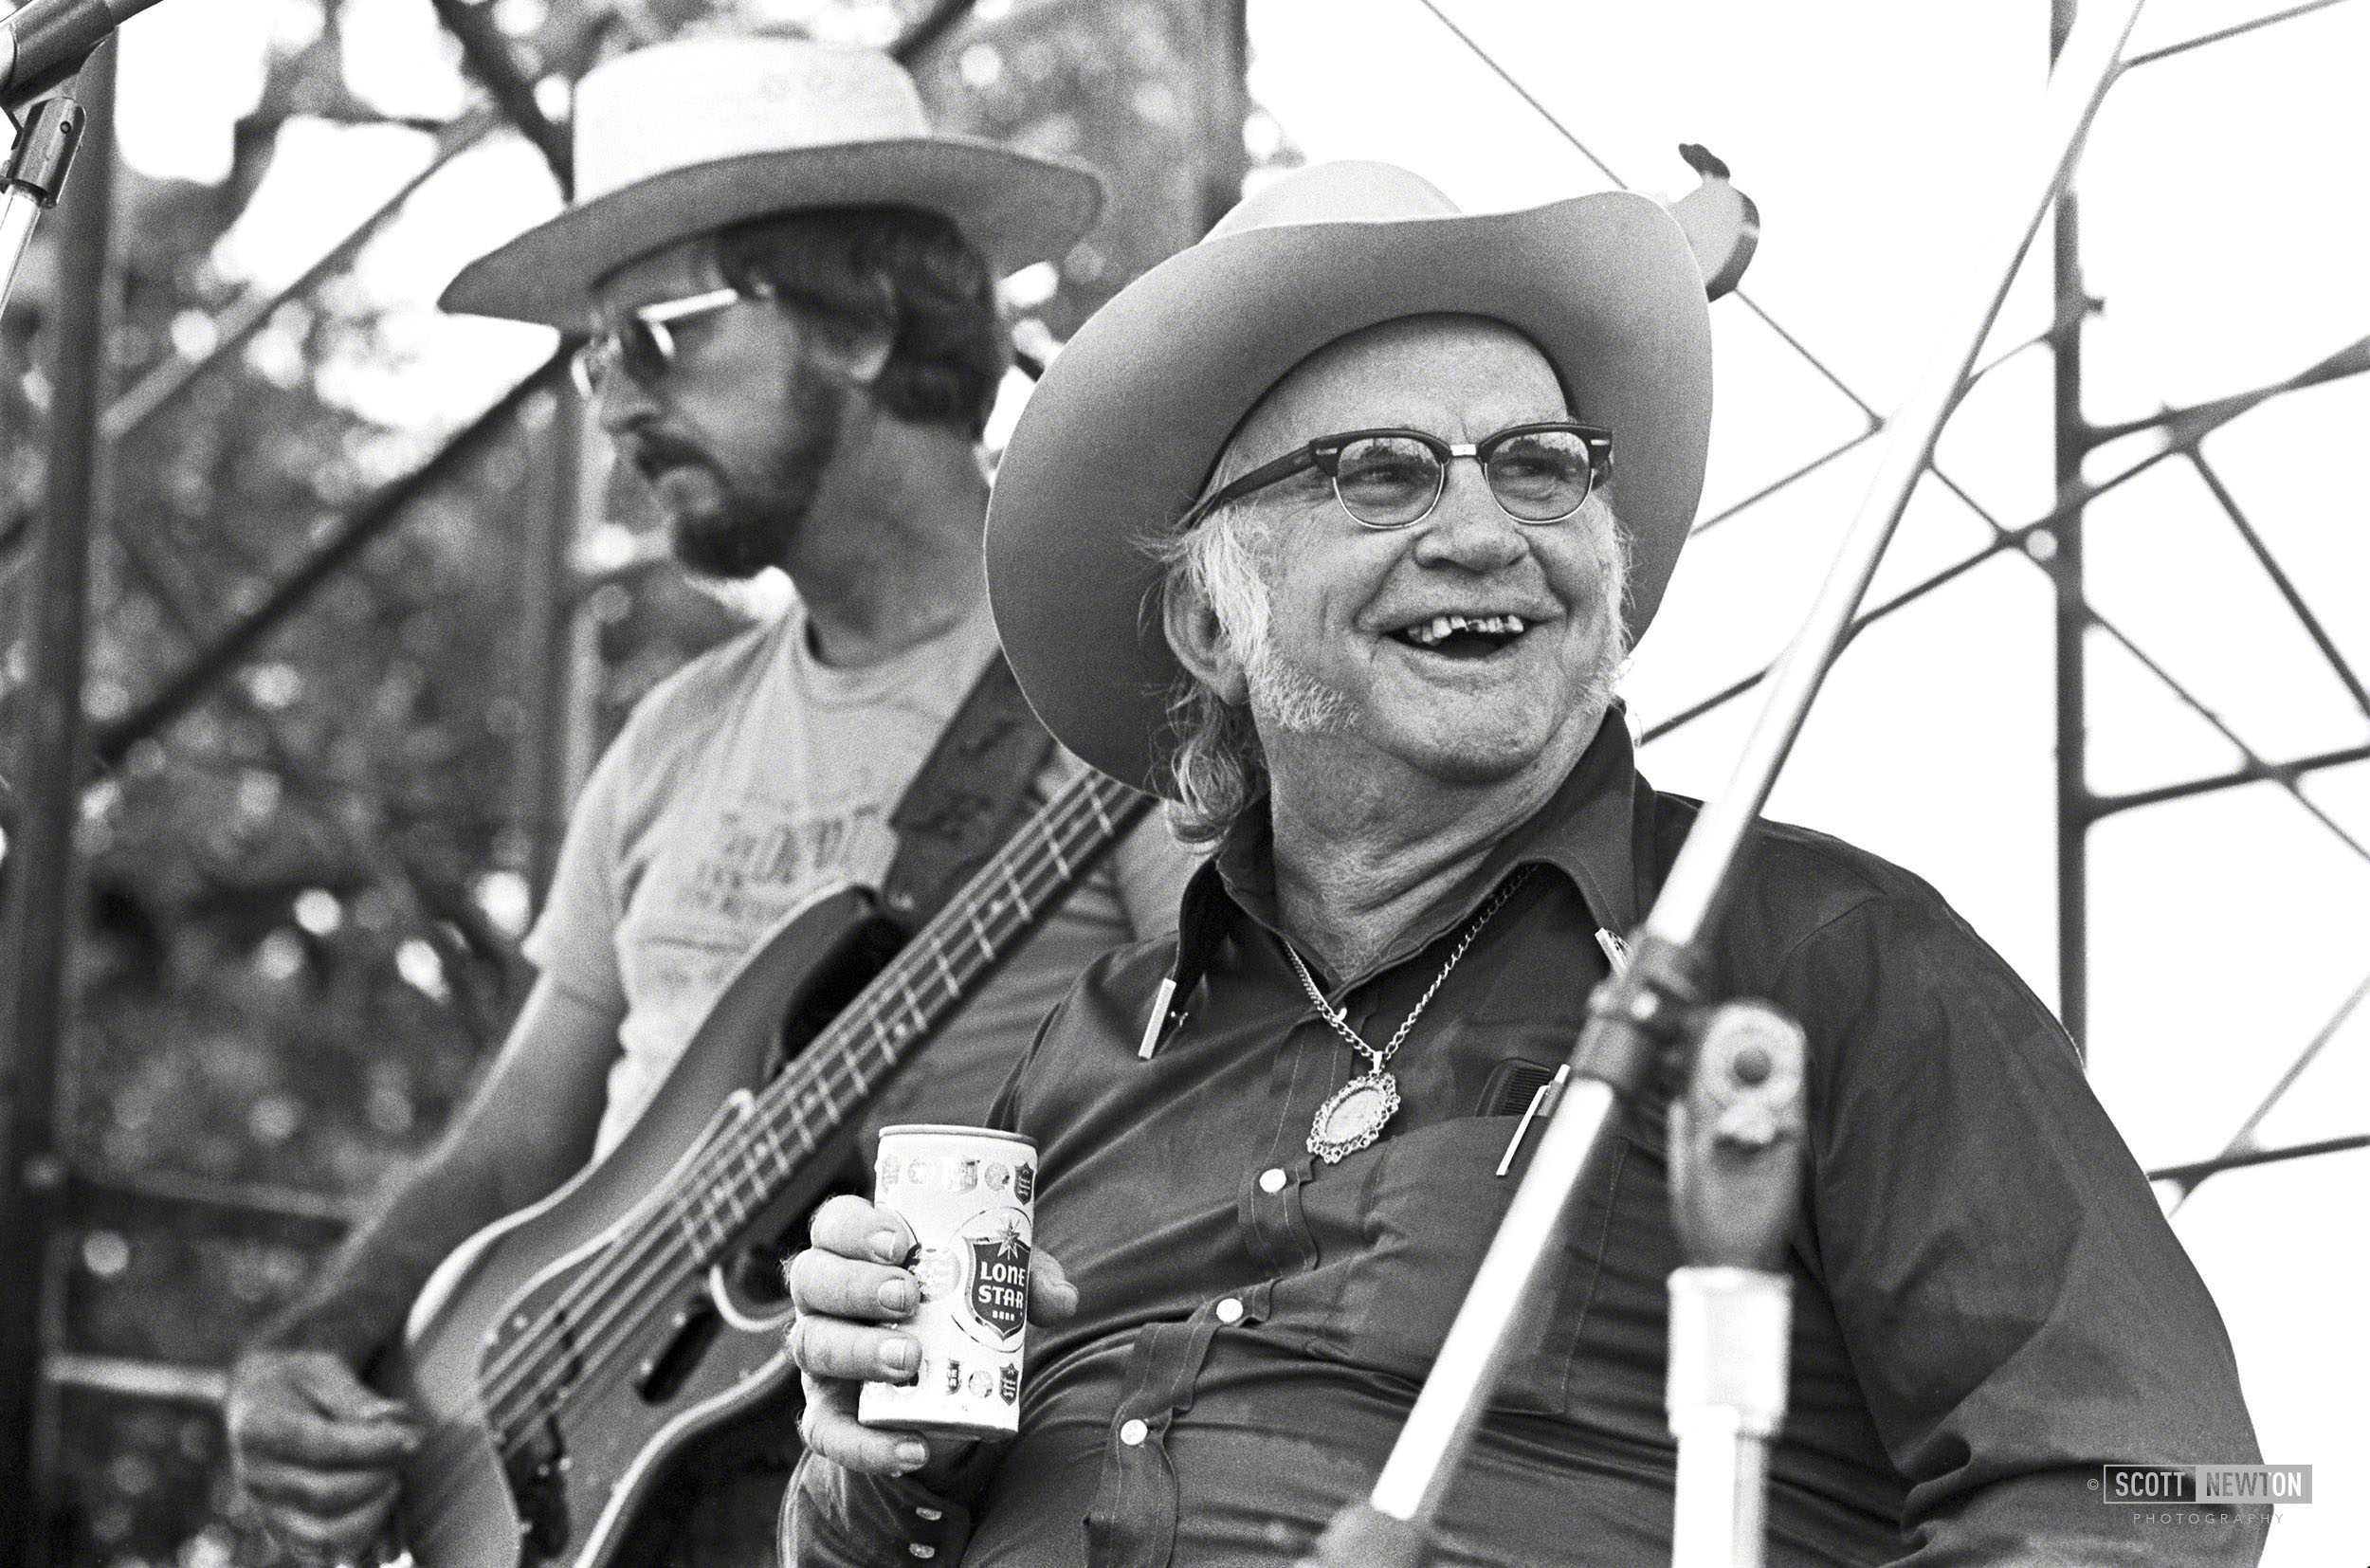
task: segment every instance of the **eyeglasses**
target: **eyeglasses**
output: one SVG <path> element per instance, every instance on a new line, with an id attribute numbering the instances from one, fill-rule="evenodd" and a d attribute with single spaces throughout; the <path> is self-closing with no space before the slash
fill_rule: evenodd
<path id="1" fill-rule="evenodd" d="M 678 350 L 671 324 L 722 310 L 750 297 L 737 287 L 721 287 L 687 297 L 641 306 L 626 311 L 623 321 L 597 329 L 571 359 L 571 370 L 576 388 L 587 400 L 594 397 L 611 372 L 620 368 L 647 387 L 662 377 L 671 365 Z"/>
<path id="2" fill-rule="evenodd" d="M 1366 429 L 1324 436 L 1239 477 L 1189 510 L 1179 531 L 1195 526 L 1218 507 L 1314 467 L 1327 477 L 1343 510 L 1364 527 L 1380 530 L 1409 526 L 1431 514 L 1444 492 L 1449 462 L 1459 457 L 1477 461 L 1500 507 L 1518 521 L 1539 525 L 1561 521 L 1578 513 L 1596 483 L 1612 473 L 1612 431 L 1597 427 L 1559 421 L 1518 424 L 1473 444 L 1451 443 L 1426 432 L 1401 428 Z"/>

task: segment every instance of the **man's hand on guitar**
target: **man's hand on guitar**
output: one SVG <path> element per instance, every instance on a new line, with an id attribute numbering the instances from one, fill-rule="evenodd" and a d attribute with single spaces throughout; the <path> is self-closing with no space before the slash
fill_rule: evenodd
<path id="1" fill-rule="evenodd" d="M 861 1474 L 904 1475 L 929 1465 L 951 1466 L 976 1444 L 867 1428 L 855 1419 L 861 1382 L 910 1383 L 921 1349 L 914 1337 L 888 1326 L 911 1317 L 919 1304 L 919 1285 L 904 1264 L 915 1249 L 914 1235 L 902 1218 L 855 1195 L 841 1195 L 818 1208 L 810 1225 L 811 1246 L 787 1261 L 784 1273 L 797 1315 L 788 1334 L 789 1354 L 804 1375 L 803 1439 L 810 1449 Z M 1076 1312 L 1079 1296 L 1052 1257 L 1038 1250 L 1030 1262 L 1030 1316 L 1033 1322 L 1060 1322 Z"/>
<path id="2" fill-rule="evenodd" d="M 340 1358 L 319 1350 L 257 1349 L 243 1357 L 233 1370 L 226 1417 L 237 1478 L 272 1530 L 303 1554 L 327 1558 L 361 1553 L 376 1538 L 395 1496 L 396 1466 L 421 1441 L 422 1430 L 406 1406 L 369 1390 Z"/>

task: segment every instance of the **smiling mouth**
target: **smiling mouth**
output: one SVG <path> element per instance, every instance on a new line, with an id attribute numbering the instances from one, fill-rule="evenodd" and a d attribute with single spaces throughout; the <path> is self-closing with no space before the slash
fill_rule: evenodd
<path id="1" fill-rule="evenodd" d="M 1454 659 L 1484 659 L 1512 645 L 1530 629 L 1530 624 L 1518 614 L 1480 616 L 1442 615 L 1389 633 L 1393 639 L 1419 650 Z"/>

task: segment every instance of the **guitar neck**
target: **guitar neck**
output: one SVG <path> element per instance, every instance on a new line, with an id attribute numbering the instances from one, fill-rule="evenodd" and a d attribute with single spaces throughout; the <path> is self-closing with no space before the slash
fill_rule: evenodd
<path id="1" fill-rule="evenodd" d="M 974 996 L 1015 947 L 1090 873 L 1118 840 L 1151 808 L 1150 797 L 1089 769 L 1031 817 L 800 1055 L 758 1095 L 754 1110 L 684 1173 L 677 1200 L 658 1208 L 689 1231 L 695 1256 L 708 1256 L 731 1240 L 868 1101 L 880 1085 L 923 1048 L 952 1013 Z"/>

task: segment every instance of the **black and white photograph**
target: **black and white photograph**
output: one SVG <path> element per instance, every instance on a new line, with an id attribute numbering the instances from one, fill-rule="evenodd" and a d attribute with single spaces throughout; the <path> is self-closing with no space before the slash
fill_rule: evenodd
<path id="1" fill-rule="evenodd" d="M 2370 1549 L 2370 503 L 2356 469 L 2370 420 L 2370 9 L 2355 0 L 2016 0 L 2000 6 L 1577 0 L 26 0 L 0 21 L 0 1566 L 5 1568 L 2365 1568 Z"/>

